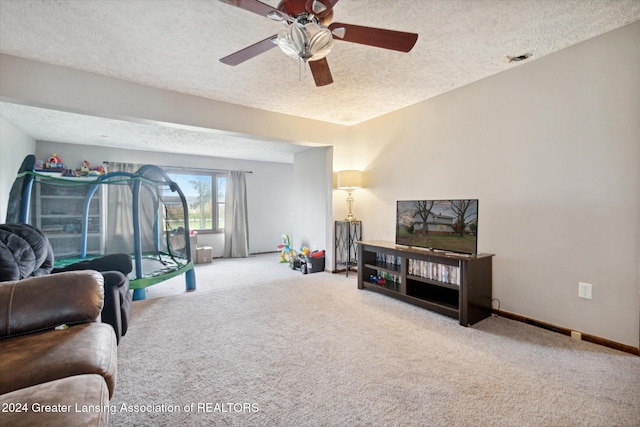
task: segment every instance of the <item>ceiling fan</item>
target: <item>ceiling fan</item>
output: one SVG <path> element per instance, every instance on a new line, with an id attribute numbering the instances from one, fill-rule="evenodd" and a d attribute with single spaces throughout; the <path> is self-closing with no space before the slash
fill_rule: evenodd
<path id="1" fill-rule="evenodd" d="M 219 0 L 226 3 L 266 17 L 274 21 L 282 22 L 287 28 L 278 33 L 221 59 L 223 63 L 234 66 L 244 62 L 277 46 L 288 55 L 309 64 L 316 86 L 324 86 L 334 82 L 325 56 L 332 50 L 334 39 L 404 52 L 409 52 L 417 42 L 418 34 L 342 23 L 332 23 L 333 9 L 338 0 L 281 0 L 276 9 L 257 0 Z"/>

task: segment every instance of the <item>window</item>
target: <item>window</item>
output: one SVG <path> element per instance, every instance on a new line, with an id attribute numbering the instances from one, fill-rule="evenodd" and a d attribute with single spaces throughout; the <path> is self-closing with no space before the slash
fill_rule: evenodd
<path id="1" fill-rule="evenodd" d="M 187 202 L 189 215 L 189 230 L 196 230 L 201 233 L 214 232 L 222 232 L 224 228 L 224 221 L 226 186 L 227 178 L 226 173 L 204 171 L 200 170 L 182 170 L 178 171 L 168 169 L 167 173 L 171 180 L 177 183 L 185 196 Z M 174 216 L 176 224 L 184 221 L 181 208 L 179 200 L 176 194 L 167 189 L 163 195 L 168 209 Z M 171 217 L 167 220 L 171 223 Z"/>

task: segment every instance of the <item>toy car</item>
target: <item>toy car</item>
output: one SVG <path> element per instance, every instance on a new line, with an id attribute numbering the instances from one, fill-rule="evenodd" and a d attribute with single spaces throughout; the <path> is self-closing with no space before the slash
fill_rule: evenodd
<path id="1" fill-rule="evenodd" d="M 313 273 L 317 272 L 324 271 L 325 267 L 325 250 L 321 251 L 317 251 L 312 253 L 308 256 L 298 255 L 293 256 L 290 262 L 290 268 L 294 270 L 300 270 L 304 274 Z"/>

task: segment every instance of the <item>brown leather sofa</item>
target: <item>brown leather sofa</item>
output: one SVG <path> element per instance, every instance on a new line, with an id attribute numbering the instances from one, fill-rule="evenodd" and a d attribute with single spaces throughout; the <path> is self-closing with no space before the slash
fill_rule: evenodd
<path id="1" fill-rule="evenodd" d="M 104 278 L 99 272 L 89 270 L 53 274 L 0 283 L 0 396 L 1 424 L 15 426 L 45 425 L 50 426 L 107 426 L 111 409 L 109 402 L 115 390 L 117 369 L 117 342 L 112 326 L 100 322 L 104 296 Z"/>
<path id="2" fill-rule="evenodd" d="M 105 255 L 94 259 L 77 262 L 54 268 L 54 252 L 46 235 L 40 230 L 28 224 L 0 224 L 0 282 L 4 281 L 19 280 L 33 276 L 42 276 L 47 274 L 81 270 L 92 270 L 99 271 L 104 279 L 104 302 L 101 318 L 102 322 L 112 325 L 118 344 L 127 331 L 132 308 L 132 299 L 133 293 L 129 288 L 128 274 L 133 270 L 131 255 L 122 253 Z"/>

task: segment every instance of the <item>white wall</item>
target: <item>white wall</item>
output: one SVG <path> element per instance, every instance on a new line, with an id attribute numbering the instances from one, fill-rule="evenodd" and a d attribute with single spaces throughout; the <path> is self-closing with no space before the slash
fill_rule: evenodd
<path id="1" fill-rule="evenodd" d="M 356 145 L 353 156 L 366 170 L 368 188 L 357 191 L 358 215 L 363 219 L 365 239 L 394 240 L 395 200 L 418 198 L 480 198 L 479 227 L 479 251 L 497 254 L 493 261 L 493 294 L 504 310 L 637 347 L 639 335 L 640 171 L 640 22 L 623 28 L 419 104 L 357 126 L 353 134 Z M 578 299 L 578 281 L 593 283 L 593 300 Z"/>
<path id="2" fill-rule="evenodd" d="M 332 249 L 332 201 L 331 197 L 332 191 L 332 166 L 333 150 L 329 146 L 319 148 L 312 148 L 296 154 L 294 158 L 293 189 L 292 231 L 291 242 L 293 249 L 297 250 L 304 246 L 314 249 L 326 251 L 326 269 L 331 269 Z"/>
<path id="3" fill-rule="evenodd" d="M 35 140 L 29 137 L 13 125 L 0 117 L 0 153 L 3 153 L 0 157 L 0 224 L 5 222 L 10 191 L 19 169 L 25 157 L 30 154 L 34 154 L 36 145 Z"/>
<path id="4" fill-rule="evenodd" d="M 249 248 L 251 253 L 270 252 L 276 251 L 282 234 L 281 230 L 289 227 L 293 220 L 292 212 L 293 165 L 284 163 L 262 162 L 195 156 L 117 149 L 37 141 L 36 155 L 37 159 L 45 159 L 56 152 L 65 164 L 78 169 L 84 159 L 96 165 L 106 161 L 151 164 L 162 166 L 176 166 L 215 169 L 252 171 L 246 175 L 249 225 Z M 223 255 L 224 243 L 224 234 L 216 234 L 199 234 L 198 239 L 198 246 L 212 246 L 215 258 Z"/>

